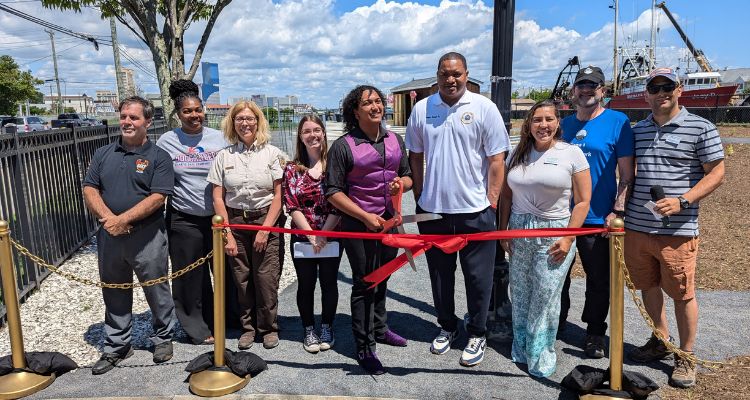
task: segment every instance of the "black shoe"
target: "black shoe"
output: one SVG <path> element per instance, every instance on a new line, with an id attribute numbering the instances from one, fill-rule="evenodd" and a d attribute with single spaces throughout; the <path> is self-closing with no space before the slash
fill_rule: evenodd
<path id="1" fill-rule="evenodd" d="M 106 373 L 112 369 L 122 361 L 132 356 L 133 355 L 133 351 L 132 347 L 128 347 L 128 349 L 125 354 L 113 353 L 104 353 L 92 368 L 92 375 L 100 375 Z"/>
<path id="2" fill-rule="evenodd" d="M 605 336 L 601 335 L 588 334 L 586 338 L 584 352 L 587 357 L 597 359 L 604 358 L 606 355 L 606 340 Z"/>
<path id="3" fill-rule="evenodd" d="M 167 341 L 159 344 L 155 346 L 153 356 L 153 363 L 161 363 L 165 362 L 169 360 L 173 357 L 173 346 L 171 341 Z"/>
<path id="4" fill-rule="evenodd" d="M 633 349 L 629 354 L 629 359 L 636 362 L 643 363 L 647 363 L 658 360 L 672 357 L 673 353 L 668 349 L 664 343 L 654 335 L 652 334 L 648 341 L 645 345 Z M 672 343 L 674 343 L 674 339 L 671 336 L 667 339 Z"/>

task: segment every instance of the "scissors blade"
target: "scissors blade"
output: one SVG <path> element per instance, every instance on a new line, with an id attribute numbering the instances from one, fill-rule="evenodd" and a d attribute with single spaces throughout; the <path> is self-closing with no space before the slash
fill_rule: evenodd
<path id="1" fill-rule="evenodd" d="M 404 249 L 409 263 L 413 271 L 417 271 L 416 265 L 411 250 L 405 249 Z M 406 233 L 404 227 L 403 229 L 403 225 L 400 225 L 396 227 L 397 231 L 401 234 L 405 234 Z"/>
<path id="2" fill-rule="evenodd" d="M 412 223 L 443 219 L 440 214 L 428 213 L 420 213 L 422 214 L 408 215 L 402 216 L 402 223 Z"/>

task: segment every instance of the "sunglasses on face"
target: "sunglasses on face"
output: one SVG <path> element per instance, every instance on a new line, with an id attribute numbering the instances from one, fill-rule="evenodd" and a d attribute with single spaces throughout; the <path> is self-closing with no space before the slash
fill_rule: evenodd
<path id="1" fill-rule="evenodd" d="M 647 86 L 647 90 L 651 95 L 659 93 L 659 91 L 663 91 L 667 93 L 669 93 L 675 90 L 677 86 L 674 82 L 668 82 L 670 83 L 660 84 L 662 85 L 656 84 L 652 84 Z"/>
<path id="2" fill-rule="evenodd" d="M 586 81 L 582 81 L 575 84 L 575 87 L 582 90 L 596 90 L 600 86 L 598 83 Z"/>

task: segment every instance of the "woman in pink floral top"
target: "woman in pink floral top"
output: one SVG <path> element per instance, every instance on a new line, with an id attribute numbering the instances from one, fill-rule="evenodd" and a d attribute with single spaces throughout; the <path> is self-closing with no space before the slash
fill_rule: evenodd
<path id="1" fill-rule="evenodd" d="M 307 230 L 334 230 L 340 221 L 336 211 L 325 199 L 324 174 L 328 147 L 324 124 L 317 115 L 306 115 L 299 121 L 295 158 L 286 165 L 283 183 L 283 194 L 285 206 L 292 219 L 292 228 Z M 297 303 L 304 329 L 303 347 L 307 352 L 315 353 L 321 350 L 327 350 L 335 343 L 332 327 L 338 301 L 337 274 L 342 252 L 340 248 L 336 256 L 320 258 L 295 257 L 295 243 L 307 242 L 311 245 L 314 254 L 319 254 L 328 244 L 327 237 L 310 235 L 293 235 L 290 245 L 290 249 L 298 280 Z M 314 293 L 318 279 L 320 280 L 322 305 L 321 327 L 318 334 L 315 329 L 314 312 Z"/>

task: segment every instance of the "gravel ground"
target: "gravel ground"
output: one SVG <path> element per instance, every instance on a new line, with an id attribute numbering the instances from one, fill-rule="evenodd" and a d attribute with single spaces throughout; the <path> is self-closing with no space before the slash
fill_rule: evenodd
<path id="1" fill-rule="evenodd" d="M 42 282 L 41 288 L 27 299 L 21 307 L 21 314 L 25 351 L 49 351 L 54 348 L 68 355 L 81 366 L 91 365 L 99 358 L 104 342 L 103 330 L 104 306 L 100 289 L 69 281 L 56 274 L 52 274 Z M 133 293 L 133 346 L 137 349 L 151 348 L 151 343 L 148 339 L 151 333 L 151 315 L 142 290 L 137 288 Z M 91 243 L 83 247 L 70 259 L 61 266 L 63 270 L 81 277 L 98 280 L 97 256 L 95 238 Z M 286 256 L 280 282 L 280 292 L 296 280 L 296 275 L 290 257 Z M 7 329 L 3 328 L 0 332 L 0 354 L 10 354 L 10 343 Z M 178 323 L 175 333 L 175 341 L 187 341 L 187 336 Z M 290 240 L 287 234 L 286 243 Z"/>

